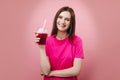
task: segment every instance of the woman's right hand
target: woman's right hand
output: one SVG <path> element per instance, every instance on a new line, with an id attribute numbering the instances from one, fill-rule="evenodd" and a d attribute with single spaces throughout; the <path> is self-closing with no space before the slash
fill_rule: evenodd
<path id="1" fill-rule="evenodd" d="M 35 33 L 35 43 L 40 47 L 38 48 L 45 49 L 45 45 L 41 45 L 38 43 L 40 40 L 40 38 L 36 36 L 38 36 L 38 33 Z"/>

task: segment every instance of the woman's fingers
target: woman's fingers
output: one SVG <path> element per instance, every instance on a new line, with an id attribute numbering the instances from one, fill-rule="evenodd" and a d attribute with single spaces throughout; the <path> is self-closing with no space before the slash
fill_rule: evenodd
<path id="1" fill-rule="evenodd" d="M 35 41 L 35 42 L 39 42 L 40 38 L 37 38 L 36 36 Z"/>
<path id="2" fill-rule="evenodd" d="M 35 33 L 36 38 L 38 35 L 38 33 Z"/>
<path id="3" fill-rule="evenodd" d="M 40 34 L 36 33 L 35 34 L 35 41 L 37 44 L 40 40 L 41 39 L 37 36 Z"/>

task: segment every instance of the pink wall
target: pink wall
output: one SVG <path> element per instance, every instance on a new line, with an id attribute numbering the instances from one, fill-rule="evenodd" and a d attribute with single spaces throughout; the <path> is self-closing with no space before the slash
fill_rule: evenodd
<path id="1" fill-rule="evenodd" d="M 83 60 L 83 64 L 80 76 L 79 75 L 79 80 L 120 80 L 120 75 L 119 77 L 120 71 L 120 63 L 119 65 L 120 57 L 119 59 L 120 53 L 120 41 L 120 36 L 119 38 L 120 30 L 120 10 L 119 12 L 120 7 L 119 5 L 120 1 L 118 0 L 64 0 L 18 0 L 3 0 L 5 1 L 0 1 L 0 80 L 40 80 L 41 78 L 39 74 L 40 74 L 39 65 L 39 49 L 36 45 L 34 41 L 34 33 L 38 27 L 42 25 L 44 19 L 46 18 L 47 20 L 47 26 L 49 30 L 48 29 L 49 34 L 51 29 L 53 19 L 56 12 L 59 8 L 65 5 L 72 6 L 75 11 L 76 15 L 77 25 L 76 34 L 78 34 L 83 39 L 83 43 L 85 54 L 85 59 Z"/>

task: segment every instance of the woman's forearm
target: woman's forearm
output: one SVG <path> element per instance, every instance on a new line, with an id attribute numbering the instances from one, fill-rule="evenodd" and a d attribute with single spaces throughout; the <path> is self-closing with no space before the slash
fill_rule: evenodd
<path id="1" fill-rule="evenodd" d="M 50 72 L 49 76 L 64 77 L 70 77 L 79 75 L 79 72 L 81 71 L 78 71 L 73 67 L 70 68 L 62 70 L 55 70 Z"/>
<path id="2" fill-rule="evenodd" d="M 74 59 L 74 63 L 72 67 L 66 69 L 60 70 L 55 70 L 50 72 L 49 75 L 50 76 L 63 77 L 70 77 L 79 75 L 81 68 L 82 59 L 76 58 Z"/>
<path id="3" fill-rule="evenodd" d="M 50 71 L 50 65 L 48 57 L 46 55 L 45 49 L 40 49 L 40 65 L 41 73 L 45 75 L 48 75 Z"/>

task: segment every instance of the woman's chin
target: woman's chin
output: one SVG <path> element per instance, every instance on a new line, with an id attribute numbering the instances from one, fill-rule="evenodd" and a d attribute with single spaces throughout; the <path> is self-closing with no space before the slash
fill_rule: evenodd
<path id="1" fill-rule="evenodd" d="M 68 30 L 65 28 L 58 28 L 59 31 L 64 32 Z"/>
<path id="2" fill-rule="evenodd" d="M 66 30 L 61 29 L 57 30 L 61 32 L 66 32 Z"/>

